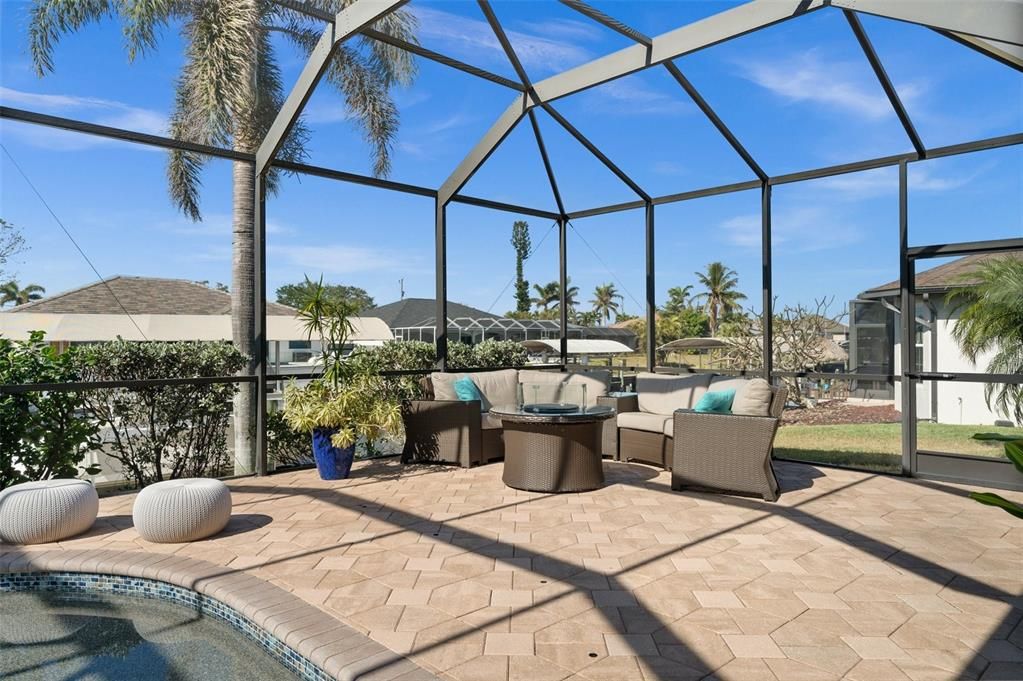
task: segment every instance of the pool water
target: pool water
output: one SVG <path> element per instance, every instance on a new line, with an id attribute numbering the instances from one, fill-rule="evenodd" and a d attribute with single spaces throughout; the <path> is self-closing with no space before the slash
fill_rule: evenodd
<path id="1" fill-rule="evenodd" d="M 0 679 L 28 680 L 120 681 L 124 680 L 213 681 L 284 681 L 298 678 L 256 644 L 225 623 L 182 606 L 161 601 L 106 594 L 46 592 L 0 593 Z"/>

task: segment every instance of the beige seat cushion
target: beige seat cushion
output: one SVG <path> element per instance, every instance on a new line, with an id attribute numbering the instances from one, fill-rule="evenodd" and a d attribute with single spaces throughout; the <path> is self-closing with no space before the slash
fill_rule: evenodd
<path id="1" fill-rule="evenodd" d="M 626 412 L 617 415 L 617 426 L 620 428 L 626 428 L 634 430 L 641 430 L 660 434 L 664 432 L 665 422 L 673 421 L 673 416 L 659 414 L 640 412 Z"/>
<path id="2" fill-rule="evenodd" d="M 607 394 L 611 375 L 609 370 L 597 370 L 586 372 L 569 372 L 545 371 L 524 369 L 519 372 L 519 382 L 524 385 L 538 385 L 550 387 L 538 391 L 538 401 L 548 402 L 573 401 L 579 399 L 580 391 L 576 389 L 565 389 L 565 386 L 585 385 L 585 407 L 595 406 L 597 397 Z M 524 399 L 531 400 L 533 396 L 523 395 Z"/>
<path id="3" fill-rule="evenodd" d="M 483 410 L 487 410 L 496 405 L 513 405 L 517 403 L 518 372 L 512 369 L 489 372 L 459 373 L 449 373 L 435 372 L 430 374 L 435 399 L 441 401 L 457 401 L 458 397 L 454 389 L 454 382 L 465 376 L 469 376 L 479 389 L 483 397 Z"/>
<path id="4" fill-rule="evenodd" d="M 737 390 L 731 409 L 733 414 L 753 416 L 770 416 L 770 409 L 773 393 L 771 386 L 765 379 L 757 378 L 748 381 L 741 389 Z"/>
<path id="5" fill-rule="evenodd" d="M 751 379 L 743 377 L 721 376 L 712 376 L 708 390 L 711 391 L 722 391 L 730 389 L 734 389 L 737 395 L 745 388 Z"/>
<path id="6" fill-rule="evenodd" d="M 681 376 L 647 373 L 639 373 L 636 378 L 636 390 L 638 394 L 638 404 L 641 411 L 654 414 L 671 415 L 677 408 L 692 408 L 707 391 L 711 378 L 711 374 L 693 374 Z"/>

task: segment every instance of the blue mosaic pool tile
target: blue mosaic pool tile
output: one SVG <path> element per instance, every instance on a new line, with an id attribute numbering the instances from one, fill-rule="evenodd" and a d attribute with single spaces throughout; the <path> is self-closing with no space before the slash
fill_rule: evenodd
<path id="1" fill-rule="evenodd" d="M 106 593 L 138 598 L 156 599 L 175 603 L 220 620 L 240 632 L 258 645 L 272 657 L 305 681 L 333 681 L 333 678 L 278 638 L 264 630 L 239 612 L 217 600 L 186 588 L 154 580 L 116 575 L 90 574 L 67 572 L 0 573 L 0 592 L 29 591 L 61 591 L 100 595 Z"/>

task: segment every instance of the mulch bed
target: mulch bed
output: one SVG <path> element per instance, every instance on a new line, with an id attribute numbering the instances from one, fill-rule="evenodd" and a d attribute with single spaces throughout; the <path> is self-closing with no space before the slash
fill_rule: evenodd
<path id="1" fill-rule="evenodd" d="M 795 409 L 786 409 L 783 413 L 781 425 L 834 425 L 857 424 L 894 423 L 900 422 L 901 414 L 893 405 L 873 406 L 851 404 L 844 401 L 837 400 L 819 404 L 815 407 L 811 407 Z"/>

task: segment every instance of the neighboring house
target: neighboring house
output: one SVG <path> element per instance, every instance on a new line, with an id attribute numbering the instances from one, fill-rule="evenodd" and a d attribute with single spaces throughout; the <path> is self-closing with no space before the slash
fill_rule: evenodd
<path id="1" fill-rule="evenodd" d="M 471 344 L 487 339 L 523 341 L 530 340 L 556 339 L 560 337 L 560 323 L 555 320 L 522 320 L 508 318 L 458 303 L 449 301 L 447 307 L 449 338 Z M 394 331 L 394 338 L 401 340 L 420 340 L 432 343 L 434 339 L 436 312 L 435 299 L 419 298 L 405 298 L 398 301 L 366 310 L 365 314 L 379 317 Z M 569 338 L 614 340 L 635 349 L 637 343 L 636 334 L 628 329 L 609 327 L 591 327 L 569 324 L 568 331 Z"/>
<path id="2" fill-rule="evenodd" d="M 109 279 L 60 293 L 0 312 L 0 336 L 24 340 L 32 331 L 43 330 L 48 341 L 61 345 L 107 341 L 122 338 L 135 341 L 228 340 L 232 337 L 229 294 L 189 280 L 131 276 L 116 276 Z M 319 341 L 309 341 L 295 309 L 275 303 L 267 302 L 267 333 L 270 363 L 307 362 L 319 353 Z M 382 320 L 369 317 L 353 318 L 355 329 L 352 342 L 359 345 L 379 345 L 393 336 Z"/>
<path id="3" fill-rule="evenodd" d="M 915 371 L 985 373 L 991 354 L 979 356 L 976 363 L 970 362 L 961 352 L 951 332 L 961 312 L 954 300 L 949 300 L 950 292 L 976 282 L 970 276 L 981 263 L 994 258 L 1023 257 L 1023 251 L 965 256 L 918 273 L 915 282 L 916 298 Z M 899 281 L 895 281 L 863 291 L 850 305 L 850 370 L 856 372 L 901 375 L 900 309 Z M 984 399 L 984 383 L 930 381 L 919 384 L 917 391 L 917 418 L 940 423 L 990 425 L 1007 419 L 1007 415 L 993 412 Z M 871 397 L 888 397 L 900 404 L 901 390 L 899 382 L 877 381 Z"/>

